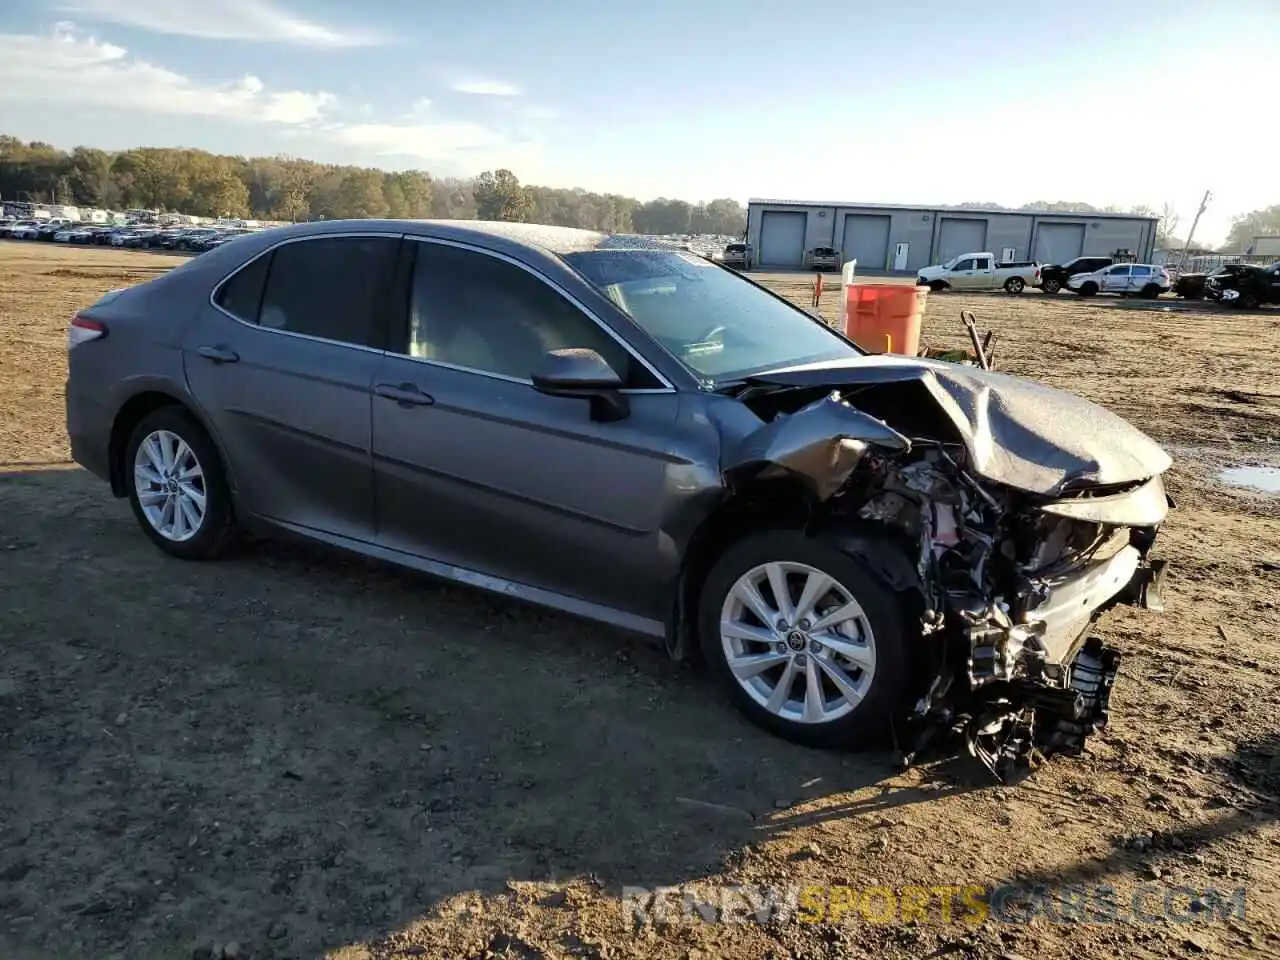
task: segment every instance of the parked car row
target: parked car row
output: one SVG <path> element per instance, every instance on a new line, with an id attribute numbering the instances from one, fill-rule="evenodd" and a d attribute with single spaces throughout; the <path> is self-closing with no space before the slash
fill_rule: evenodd
<path id="1" fill-rule="evenodd" d="M 101 225 L 79 224 L 65 220 L 0 222 L 0 238 L 141 249 L 171 250 L 198 253 L 213 249 L 237 236 L 254 232 L 254 228 L 217 226 L 168 228 L 144 225 Z"/>

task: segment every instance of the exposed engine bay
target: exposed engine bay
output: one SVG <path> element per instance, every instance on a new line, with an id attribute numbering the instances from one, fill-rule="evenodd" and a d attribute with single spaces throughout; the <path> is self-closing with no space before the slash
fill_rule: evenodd
<path id="1" fill-rule="evenodd" d="M 1021 777 L 1051 753 L 1079 754 L 1088 735 L 1104 727 L 1121 654 L 1089 633 L 1100 613 L 1119 602 L 1160 610 L 1164 563 L 1148 556 L 1170 503 L 1160 478 L 1169 460 L 1149 439 L 1118 418 L 1103 424 L 1112 435 L 1071 436 L 1059 447 L 1053 434 L 1072 423 L 1029 423 L 1018 406 L 1045 400 L 1025 393 L 1056 390 L 984 372 L 951 372 L 948 365 L 917 362 L 895 379 L 877 364 L 871 382 L 836 385 L 809 383 L 804 373 L 755 381 L 737 396 L 768 423 L 746 440 L 734 477 L 755 479 L 786 476 L 806 482 L 817 507 L 810 528 L 847 534 L 853 551 L 863 550 L 872 564 L 883 548 L 857 544 L 895 544 L 909 562 L 894 588 L 910 595 L 918 624 L 917 687 L 904 709 L 906 736 L 898 741 L 908 764 L 941 732 L 962 732 L 970 753 L 1005 783 Z M 1089 404 L 1093 429 L 1109 413 Z M 954 408 L 927 399 L 939 386 Z M 1021 448 L 1000 440 L 1025 435 Z"/>

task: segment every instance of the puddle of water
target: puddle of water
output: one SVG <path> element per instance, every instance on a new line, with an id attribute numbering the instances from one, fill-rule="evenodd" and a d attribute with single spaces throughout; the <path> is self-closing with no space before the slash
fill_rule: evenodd
<path id="1" fill-rule="evenodd" d="M 1242 466 L 1221 470 L 1218 475 L 1219 480 L 1231 486 L 1248 488 L 1269 493 L 1280 493 L 1280 467 L 1258 466 Z"/>

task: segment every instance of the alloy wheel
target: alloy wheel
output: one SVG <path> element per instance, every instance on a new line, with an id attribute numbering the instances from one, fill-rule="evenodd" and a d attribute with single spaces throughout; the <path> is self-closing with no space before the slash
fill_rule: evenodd
<path id="1" fill-rule="evenodd" d="M 139 505 L 147 521 L 160 536 L 172 542 L 185 542 L 198 534 L 204 522 L 207 505 L 207 493 L 204 470 L 192 448 L 176 433 L 163 429 L 150 432 L 138 446 L 134 461 L 134 483 Z"/>
<path id="2" fill-rule="evenodd" d="M 805 724 L 822 724 L 837 720 L 853 711 L 869 691 L 876 669 L 875 637 L 865 612 L 849 590 L 831 576 L 810 565 L 786 561 L 760 564 L 737 578 L 722 604 L 719 632 L 725 658 L 734 679 L 753 700 L 778 718 Z"/>

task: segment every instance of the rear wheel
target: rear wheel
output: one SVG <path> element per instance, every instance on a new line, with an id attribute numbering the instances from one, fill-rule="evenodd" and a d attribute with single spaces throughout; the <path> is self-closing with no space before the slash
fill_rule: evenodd
<path id="1" fill-rule="evenodd" d="M 1148 284 L 1141 290 L 1141 296 L 1146 299 L 1156 299 L 1161 295 L 1162 289 L 1158 284 Z"/>
<path id="2" fill-rule="evenodd" d="M 884 720 L 900 701 L 905 680 L 903 619 L 896 595 L 861 563 L 827 543 L 793 531 L 770 531 L 752 535 L 730 547 L 712 569 L 703 588 L 699 606 L 699 633 L 704 656 L 740 711 L 759 727 L 794 742 L 821 747 L 863 745 L 879 732 Z"/>
<path id="3" fill-rule="evenodd" d="M 1077 292 L 1081 297 L 1090 297 L 1095 295 L 1098 293 L 1099 289 L 1098 285 L 1091 281 L 1081 285 Z"/>
<path id="4" fill-rule="evenodd" d="M 229 489 L 219 452 L 201 425 L 181 407 L 162 407 L 145 416 L 135 428 L 126 447 L 123 467 L 129 479 L 129 497 L 135 516 L 146 535 L 163 551 L 180 559 L 206 560 L 221 554 L 236 532 Z"/>
<path id="5" fill-rule="evenodd" d="M 1009 293 L 1014 295 L 1021 294 L 1025 288 L 1025 281 L 1019 277 L 1009 277 L 1004 284 L 1004 289 Z"/>

